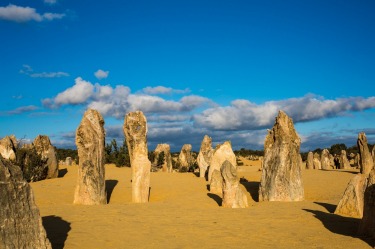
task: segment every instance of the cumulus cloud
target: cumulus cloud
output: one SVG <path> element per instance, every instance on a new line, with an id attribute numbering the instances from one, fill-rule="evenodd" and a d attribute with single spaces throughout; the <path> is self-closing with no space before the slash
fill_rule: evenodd
<path id="1" fill-rule="evenodd" d="M 100 69 L 98 70 L 94 73 L 94 74 L 96 78 L 100 80 L 108 77 L 109 73 L 109 71 L 104 71 Z"/>
<path id="2" fill-rule="evenodd" d="M 326 99 L 312 95 L 307 95 L 300 98 L 294 98 L 278 101 L 269 101 L 259 105 L 252 103 L 247 100 L 238 100 L 232 101 L 230 106 L 218 107 L 210 108 L 199 114 L 193 116 L 195 127 L 204 127 L 217 130 L 252 130 L 272 126 L 276 115 L 279 110 L 285 111 L 288 115 L 292 117 L 294 122 L 303 122 L 322 119 L 324 118 L 343 115 L 348 112 L 355 111 L 360 111 L 375 107 L 375 97 L 364 98 L 360 97 L 339 98 L 332 100 Z"/>
<path id="3" fill-rule="evenodd" d="M 79 77 L 75 81 L 75 85 L 58 94 L 56 97 L 42 100 L 43 105 L 47 107 L 58 107 L 64 105 L 70 105 L 86 104 L 90 108 L 96 109 L 104 115 L 122 119 L 127 112 L 139 110 L 149 114 L 156 113 L 168 113 L 189 112 L 198 107 L 211 103 L 210 99 L 194 95 L 184 97 L 177 101 L 175 100 L 167 100 L 158 96 L 144 94 L 140 93 L 132 94 L 129 88 L 120 84 L 114 88 L 108 85 L 104 86 L 97 83 L 93 84 Z"/>
<path id="4" fill-rule="evenodd" d="M 155 95 L 166 94 L 171 94 L 175 93 L 178 94 L 182 94 L 190 92 L 191 91 L 187 88 L 183 90 L 175 89 L 168 87 L 161 86 L 157 86 L 155 87 L 147 87 L 142 90 L 145 94 Z"/>
<path id="5" fill-rule="evenodd" d="M 56 105 L 71 104 L 75 105 L 84 103 L 93 95 L 94 91 L 94 86 L 89 82 L 85 81 L 80 77 L 79 77 L 75 79 L 75 85 L 58 94 L 54 100 L 54 101 Z"/>
<path id="6" fill-rule="evenodd" d="M 68 73 L 59 71 L 60 72 L 47 72 L 35 73 L 31 66 L 27 65 L 23 65 L 23 67 L 19 72 L 22 74 L 24 74 L 29 76 L 33 78 L 55 78 L 64 77 L 68 77 L 69 75 Z"/>
<path id="7" fill-rule="evenodd" d="M 41 14 L 37 12 L 35 8 L 18 6 L 17 5 L 9 4 L 8 6 L 4 7 L 0 7 L 0 19 L 6 20 L 8 21 L 19 22 L 19 23 L 32 21 L 41 22 L 46 20 L 50 21 L 55 19 L 59 19 L 63 18 L 66 14 L 52 13 L 47 13 Z"/>

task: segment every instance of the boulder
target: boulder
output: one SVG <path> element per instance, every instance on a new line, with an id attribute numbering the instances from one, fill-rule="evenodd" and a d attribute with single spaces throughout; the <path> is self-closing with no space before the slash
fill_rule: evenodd
<path id="1" fill-rule="evenodd" d="M 232 149 L 230 141 L 226 141 L 222 144 L 217 145 L 214 151 L 213 152 L 210 164 L 208 175 L 208 182 L 211 182 L 211 177 L 214 170 L 218 170 L 220 172 L 221 165 L 227 160 L 235 167 L 237 167 L 237 164 L 236 157 Z"/>
<path id="2" fill-rule="evenodd" d="M 197 163 L 199 167 L 200 175 L 200 177 L 204 177 L 206 173 L 207 169 L 210 164 L 211 159 L 213 150 L 212 147 L 212 138 L 207 135 L 205 135 L 201 143 L 201 145 L 199 153 L 197 159 Z"/>
<path id="3" fill-rule="evenodd" d="M 35 203 L 33 191 L 28 183 L 23 179 L 23 175 L 20 168 L 5 160 L 0 155 L 0 197 L 0 248 L 39 248 L 48 249 L 52 248 L 46 234 L 38 208 Z"/>
<path id="4" fill-rule="evenodd" d="M 264 163 L 259 190 L 259 201 L 302 201 L 304 198 L 304 192 L 302 180 L 301 168 L 299 159 L 300 149 L 300 139 L 294 127 L 292 119 L 287 116 L 283 111 L 279 111 L 279 112 L 272 130 L 269 130 L 268 135 L 266 136 L 264 148 Z"/>
<path id="5" fill-rule="evenodd" d="M 341 154 L 339 158 L 340 165 L 340 169 L 349 169 L 351 168 L 350 165 L 349 161 L 347 157 L 346 151 L 344 149 L 343 151 L 342 149 Z"/>
<path id="6" fill-rule="evenodd" d="M 321 167 L 324 171 L 325 170 L 331 169 L 330 162 L 330 154 L 328 150 L 326 149 L 324 149 L 321 154 Z"/>
<path id="7" fill-rule="evenodd" d="M 16 160 L 16 146 L 18 146 L 14 143 L 15 139 L 14 138 L 14 142 L 13 139 L 11 136 L 6 136 L 0 140 L 0 155 L 5 159 L 12 160 L 12 161 Z"/>
<path id="8" fill-rule="evenodd" d="M 80 124 L 76 131 L 76 144 L 78 152 L 79 162 L 77 184 L 74 197 L 74 204 L 95 205 L 106 204 L 107 202 L 105 187 L 105 169 L 104 165 L 105 145 L 105 138 L 104 121 L 101 115 L 98 111 L 89 108 L 84 114 Z"/>
<path id="9" fill-rule="evenodd" d="M 235 167 L 227 160 L 221 165 L 221 173 L 223 180 L 223 191 L 222 206 L 230 208 L 244 208 L 248 207 L 248 202 L 247 197 L 243 189 L 243 186 L 239 184 L 239 179 L 237 176 L 237 171 Z"/>
<path id="10" fill-rule="evenodd" d="M 314 156 L 313 152 L 309 151 L 311 152 L 308 152 L 306 163 L 306 169 L 314 169 Z"/>
<path id="11" fill-rule="evenodd" d="M 181 172 L 186 172 L 189 170 L 190 166 L 192 166 L 194 162 L 193 162 L 194 160 L 192 154 L 191 155 L 192 145 L 190 144 L 184 144 L 181 150 L 178 158 L 178 162 L 179 168 Z"/>
<path id="12" fill-rule="evenodd" d="M 374 165 L 374 162 L 371 154 L 368 148 L 367 140 L 366 136 L 364 132 L 360 132 L 358 136 L 357 145 L 359 149 L 360 158 L 359 163 L 360 167 L 360 171 L 363 175 L 364 174 L 368 175 L 372 169 Z"/>
<path id="13" fill-rule="evenodd" d="M 172 166 L 172 160 L 170 152 L 170 145 L 168 144 L 158 144 L 154 151 L 154 163 L 153 163 L 156 167 L 160 167 L 160 165 L 158 165 L 159 160 L 159 156 L 160 158 L 163 154 L 163 161 L 161 166 L 163 172 L 169 172 L 169 173 L 173 171 Z"/>
<path id="14" fill-rule="evenodd" d="M 43 180 L 47 178 L 48 174 L 48 166 L 47 162 L 48 158 L 43 158 L 36 150 L 35 146 L 32 144 L 24 144 L 21 148 L 17 149 L 17 163 L 21 168 L 23 175 L 24 179 L 29 182 L 33 182 Z"/>
<path id="15" fill-rule="evenodd" d="M 129 112 L 125 117 L 124 124 L 123 128 L 126 139 L 127 144 L 130 158 L 130 162 L 132 170 L 132 202 L 137 203 L 146 203 L 149 201 L 150 185 L 150 177 L 151 163 L 148 158 L 147 135 L 147 120 L 142 111 Z"/>
<path id="16" fill-rule="evenodd" d="M 362 218 L 363 214 L 364 198 L 364 193 L 367 183 L 367 176 L 362 174 L 358 174 L 352 178 L 347 187 L 344 193 L 335 210 L 335 214 L 347 216 L 357 218 Z"/>
<path id="17" fill-rule="evenodd" d="M 50 141 L 49 137 L 45 135 L 39 135 L 33 140 L 33 145 L 37 153 L 41 156 L 42 160 L 46 162 L 48 169 L 47 178 L 49 179 L 58 177 L 58 163 L 56 154 L 55 150 Z"/>

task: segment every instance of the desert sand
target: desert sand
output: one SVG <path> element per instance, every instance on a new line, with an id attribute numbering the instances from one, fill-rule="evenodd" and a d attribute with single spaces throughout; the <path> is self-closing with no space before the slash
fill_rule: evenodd
<path id="1" fill-rule="evenodd" d="M 251 161 L 243 159 L 244 166 L 238 166 L 238 175 L 247 191 L 249 208 L 241 209 L 232 209 L 220 207 L 221 197 L 208 193 L 206 180 L 191 173 L 165 173 L 161 172 L 151 173 L 150 202 L 145 204 L 131 204 L 131 168 L 118 168 L 113 165 L 106 165 L 106 183 L 109 203 L 105 205 L 91 206 L 73 205 L 73 198 L 77 177 L 77 166 L 60 166 L 58 178 L 31 183 L 47 234 L 54 248 L 357 248 L 370 248 L 375 245 L 372 240 L 356 236 L 359 219 L 339 216 L 333 213 L 349 181 L 359 170 L 303 170 L 303 177 L 305 193 L 305 201 L 297 202 L 258 202 L 258 186 L 261 175 L 259 161 Z"/>

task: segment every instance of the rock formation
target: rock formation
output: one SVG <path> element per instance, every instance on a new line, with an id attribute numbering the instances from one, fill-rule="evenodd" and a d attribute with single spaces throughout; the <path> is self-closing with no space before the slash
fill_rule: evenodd
<path id="1" fill-rule="evenodd" d="M 321 154 L 321 168 L 324 170 L 331 169 L 330 162 L 330 154 L 328 150 L 326 149 L 324 149 Z"/>
<path id="2" fill-rule="evenodd" d="M 44 135 L 39 135 L 33 140 L 33 145 L 37 153 L 41 156 L 42 160 L 46 161 L 46 162 L 48 169 L 47 178 L 57 178 L 58 176 L 58 163 L 56 154 L 55 150 L 50 141 L 49 137 Z"/>
<path id="3" fill-rule="evenodd" d="M 193 160 L 194 160 L 191 153 L 192 147 L 192 145 L 190 144 L 184 144 L 180 152 L 178 159 L 178 164 L 181 172 L 187 172 L 189 168 L 189 167 L 193 165 Z"/>
<path id="4" fill-rule="evenodd" d="M 313 158 L 314 156 L 313 161 L 314 169 L 321 169 L 321 162 L 320 155 L 316 152 L 315 151 Z"/>
<path id="5" fill-rule="evenodd" d="M 172 166 L 172 160 L 170 152 L 170 145 L 168 144 L 158 144 L 154 152 L 154 165 L 158 166 L 156 167 L 160 167 L 158 164 L 161 155 L 162 156 L 163 154 L 163 161 L 161 166 L 162 167 L 162 171 L 165 172 L 169 172 L 169 173 L 173 171 Z"/>
<path id="6" fill-rule="evenodd" d="M 371 153 L 373 158 L 374 166 L 375 164 L 375 146 L 374 145 Z"/>
<path id="7" fill-rule="evenodd" d="M 210 192 L 214 194 L 222 195 L 223 191 L 222 186 L 223 188 L 223 178 L 220 171 L 216 169 L 215 169 L 212 174 L 210 184 Z"/>
<path id="8" fill-rule="evenodd" d="M 314 156 L 313 152 L 309 151 L 311 152 L 308 152 L 306 163 L 306 169 L 314 169 Z"/>
<path id="9" fill-rule="evenodd" d="M 107 202 L 105 187 L 105 175 L 104 158 L 105 138 L 104 121 L 101 115 L 98 111 L 89 108 L 84 114 L 80 124 L 76 131 L 76 144 L 78 152 L 79 162 L 77 184 L 74 197 L 74 204 L 93 205 L 106 204 Z"/>
<path id="10" fill-rule="evenodd" d="M 335 162 L 334 161 L 335 157 L 331 154 L 329 154 L 330 165 L 332 169 L 335 169 Z"/>
<path id="11" fill-rule="evenodd" d="M 131 112 L 126 115 L 123 128 L 127 143 L 129 152 L 131 168 L 132 168 L 132 202 L 137 203 L 144 203 L 148 202 L 149 198 L 150 186 L 150 177 L 151 163 L 148 158 L 147 135 L 147 120 L 142 111 L 137 111 L 135 112 Z"/>
<path id="12" fill-rule="evenodd" d="M 294 128 L 293 121 L 282 111 L 279 112 L 272 130 L 269 130 L 268 135 L 266 136 L 264 148 L 264 167 L 263 167 L 259 190 L 259 201 L 302 201 L 304 198 L 304 192 L 302 180 L 301 168 L 299 164 L 300 143 L 300 139 Z"/>
<path id="13" fill-rule="evenodd" d="M 363 175 L 364 174 L 368 175 L 372 169 L 374 165 L 374 162 L 371 154 L 368 148 L 367 139 L 365 133 L 361 132 L 358 136 L 357 145 L 359 149 L 360 157 L 359 166 L 360 164 L 360 171 Z"/>
<path id="14" fill-rule="evenodd" d="M 200 173 L 200 177 L 204 177 L 206 173 L 207 169 L 210 164 L 211 159 L 213 150 L 212 147 L 212 138 L 207 135 L 205 135 L 201 143 L 201 145 L 199 153 L 197 159 L 197 163 L 199 167 Z"/>
<path id="15" fill-rule="evenodd" d="M 0 155 L 0 197 L 0 248 L 51 248 L 51 245 L 46 236 L 45 230 L 43 226 L 38 207 L 35 204 L 33 192 L 29 184 L 23 179 L 22 172 L 18 166 L 16 166 L 5 160 Z"/>
<path id="16" fill-rule="evenodd" d="M 357 153 L 354 159 L 354 165 L 358 168 L 360 168 L 360 155 L 361 154 Z"/>
<path id="17" fill-rule="evenodd" d="M 214 170 L 218 170 L 220 172 L 221 165 L 227 160 L 235 167 L 237 167 L 236 157 L 234 153 L 233 152 L 230 141 L 226 141 L 222 144 L 217 145 L 214 151 L 213 152 L 210 164 L 208 175 L 208 180 L 209 184 L 211 181 L 211 177 Z"/>
<path id="18" fill-rule="evenodd" d="M 12 161 L 16 160 L 16 152 L 15 154 L 16 148 L 16 144 L 14 144 L 12 137 L 8 136 L 6 136 L 0 140 L 0 155 L 5 159 L 12 160 Z"/>
<path id="19" fill-rule="evenodd" d="M 227 160 L 221 165 L 221 173 L 223 180 L 223 193 L 222 206 L 230 208 L 244 208 L 248 207 L 248 201 L 244 191 L 242 187 L 239 182 L 237 175 L 237 171 L 235 167 Z"/>
<path id="20" fill-rule="evenodd" d="M 340 162 L 340 169 L 350 169 L 350 165 L 348 160 L 347 155 L 345 150 L 343 150 L 342 149 L 341 154 L 339 158 Z"/>
<path id="21" fill-rule="evenodd" d="M 372 169 L 367 179 L 367 184 L 364 195 L 364 200 L 363 217 L 361 221 L 360 222 L 359 230 L 359 234 L 365 236 L 370 236 L 375 239 L 375 169 Z"/>
<path id="22" fill-rule="evenodd" d="M 364 196 L 364 192 L 366 187 L 367 181 L 367 176 L 362 174 L 358 174 L 352 178 L 347 187 L 344 193 L 335 210 L 335 214 L 347 216 L 357 218 L 362 218 L 363 214 Z"/>
<path id="23" fill-rule="evenodd" d="M 65 161 L 65 165 L 70 166 L 72 165 L 72 158 L 70 157 L 66 157 Z"/>

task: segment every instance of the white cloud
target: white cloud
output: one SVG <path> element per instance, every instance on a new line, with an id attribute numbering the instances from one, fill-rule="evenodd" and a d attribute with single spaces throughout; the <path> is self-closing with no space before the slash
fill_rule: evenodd
<path id="1" fill-rule="evenodd" d="M 79 77 L 75 79 L 75 85 L 58 94 L 54 100 L 55 105 L 71 104 L 75 105 L 84 103 L 93 95 L 94 91 L 94 86 L 89 82 L 85 81 L 80 77 Z"/>
<path id="2" fill-rule="evenodd" d="M 14 115 L 30 112 L 34 111 L 38 109 L 39 109 L 39 107 L 32 105 L 28 105 L 30 106 L 25 106 L 19 107 L 13 110 L 7 111 L 6 114 L 10 115 Z"/>
<path id="3" fill-rule="evenodd" d="M 351 111 L 359 111 L 375 107 L 375 97 L 364 98 L 360 97 L 340 98 L 333 100 L 327 100 L 312 95 L 308 95 L 301 98 L 294 98 L 278 101 L 270 101 L 260 105 L 254 104 L 247 100 L 238 100 L 232 101 L 230 106 L 210 108 L 194 116 L 194 125 L 197 127 L 203 127 L 218 130 L 250 130 L 259 129 L 265 127 L 272 126 L 276 115 L 279 110 L 284 110 L 288 115 L 292 117 L 294 122 L 302 122 L 321 119 L 328 117 L 339 116 Z"/>
<path id="4" fill-rule="evenodd" d="M 31 66 L 25 64 L 21 70 L 19 71 L 22 75 L 23 74 L 27 75 L 33 78 L 53 78 L 66 77 L 70 76 L 68 73 L 59 71 L 60 72 L 48 72 L 34 73 L 34 71 Z"/>
<path id="5" fill-rule="evenodd" d="M 61 19 L 66 16 L 64 15 L 66 14 L 50 13 L 44 13 L 42 17 L 43 17 L 43 19 L 51 21 L 52 20 L 57 19 Z"/>
<path id="6" fill-rule="evenodd" d="M 47 20 L 50 21 L 55 19 L 59 19 L 64 18 L 65 14 L 52 13 L 48 13 L 40 14 L 37 12 L 35 8 L 18 6 L 17 5 L 9 4 L 8 6 L 4 7 L 0 7 L 0 19 L 21 23 L 22 22 L 34 21 L 39 22 Z"/>
<path id="7" fill-rule="evenodd" d="M 57 3 L 57 0 L 44 0 L 44 3 L 51 4 L 52 5 Z"/>
<path id="8" fill-rule="evenodd" d="M 108 77 L 109 71 L 104 71 L 100 69 L 98 70 L 94 73 L 94 74 L 96 78 L 100 80 L 101 79 L 103 79 Z"/>
<path id="9" fill-rule="evenodd" d="M 97 83 L 95 85 L 78 77 L 75 82 L 75 85 L 58 94 L 55 98 L 41 100 L 44 106 L 52 108 L 70 104 L 74 105 L 81 104 L 91 108 L 97 109 L 101 113 L 106 116 L 111 116 L 117 118 L 123 118 L 127 112 L 139 110 L 149 114 L 156 113 L 158 114 L 163 113 L 171 113 L 175 114 L 181 112 L 189 112 L 207 103 L 211 102 L 209 99 L 195 95 L 185 96 L 178 101 L 172 100 L 167 100 L 158 96 L 137 93 L 135 94 L 131 94 L 130 90 L 127 86 L 119 85 L 113 88 L 109 85 L 104 86 Z"/>
<path id="10" fill-rule="evenodd" d="M 161 86 L 158 86 L 154 87 L 147 87 L 142 89 L 142 91 L 146 94 L 154 95 L 165 94 L 171 94 L 175 93 L 178 94 L 182 94 L 190 92 L 191 91 L 187 88 L 183 90 L 175 89 L 168 87 Z"/>

